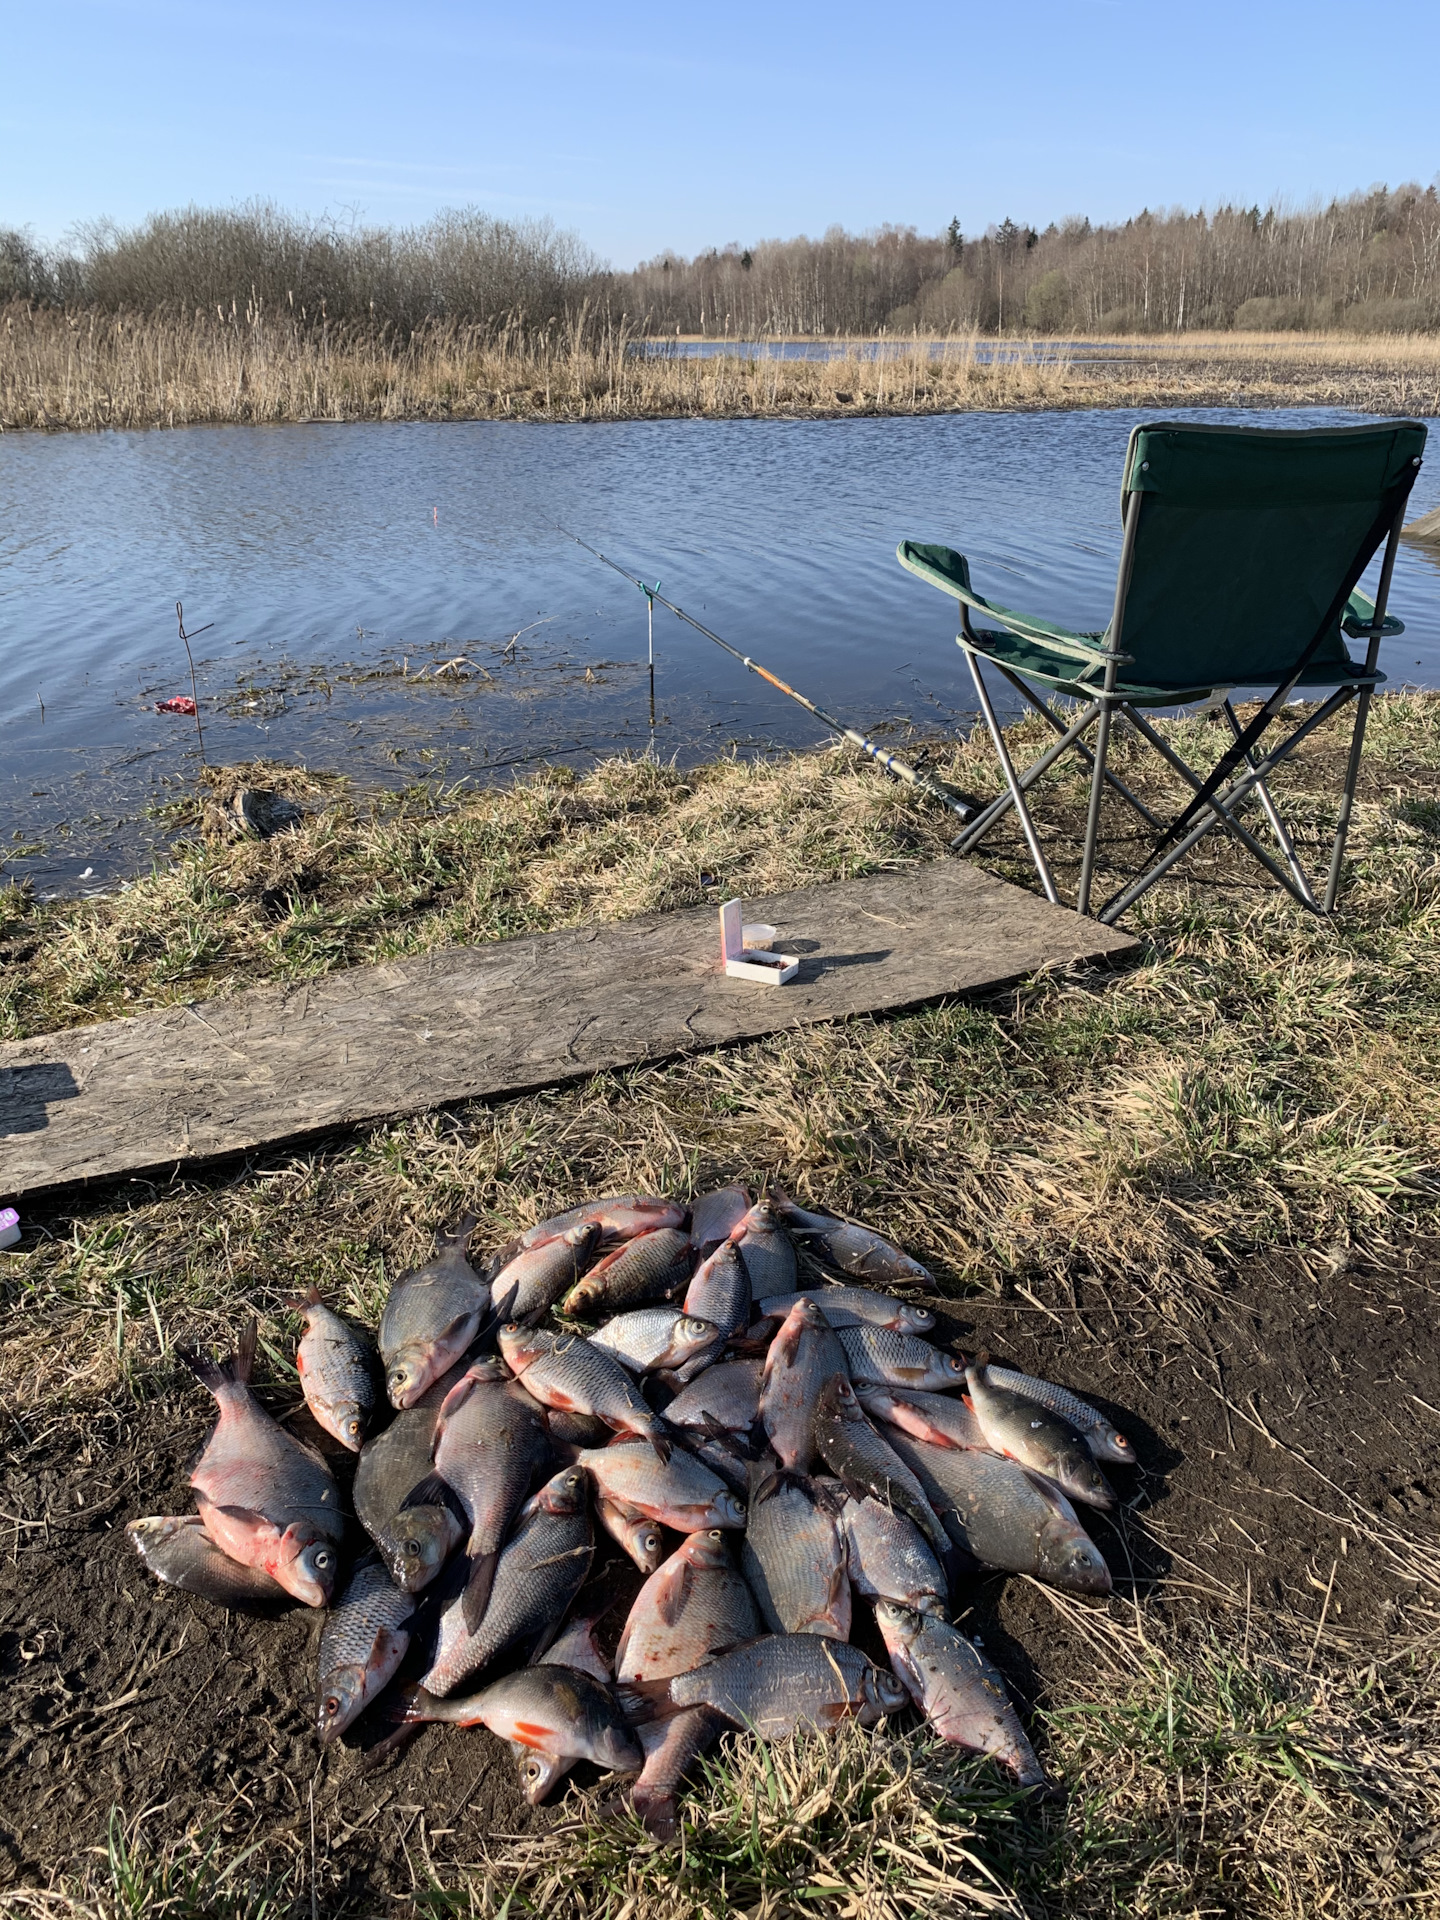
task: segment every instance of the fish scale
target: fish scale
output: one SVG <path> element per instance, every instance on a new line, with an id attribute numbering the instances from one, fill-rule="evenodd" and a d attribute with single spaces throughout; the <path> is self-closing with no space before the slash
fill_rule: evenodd
<path id="1" fill-rule="evenodd" d="M 690 1536 L 678 1551 L 653 1572 L 633 1602 L 616 1651 L 616 1673 L 620 1681 L 665 1678 L 694 1669 L 707 1658 L 756 1637 L 760 1626 L 750 1588 L 733 1566 L 720 1530 Z"/>
<path id="2" fill-rule="evenodd" d="M 813 1633 L 847 1641 L 851 1627 L 851 1598 L 844 1546 L 832 1514 L 816 1501 L 814 1489 L 798 1476 L 785 1476 L 759 1488 L 752 1497 L 749 1518 L 741 1550 L 741 1565 L 771 1633 Z"/>
<path id="3" fill-rule="evenodd" d="M 351 1724 L 394 1675 L 409 1648 L 409 1625 L 415 1602 L 392 1581 L 379 1555 L 372 1553 L 359 1560 L 346 1588 L 328 1616 L 320 1642 L 316 1724 L 322 1742 L 329 1742 Z"/>
<path id="4" fill-rule="evenodd" d="M 946 1613 L 948 1601 L 948 1583 L 933 1552 L 913 1520 L 870 1494 L 861 1499 L 849 1497 L 840 1517 L 841 1533 L 846 1545 L 848 1569 L 853 1588 L 866 1598 L 897 1601 L 922 1612 Z"/>
<path id="5" fill-rule="evenodd" d="M 849 1382 L 837 1374 L 823 1388 L 813 1424 L 816 1444 L 829 1469 L 857 1496 L 869 1494 L 904 1513 L 919 1527 L 937 1553 L 945 1554 L 948 1542 L 943 1526 L 927 1500 L 917 1477 L 863 1414 Z"/>
<path id="6" fill-rule="evenodd" d="M 836 1336 L 845 1355 L 847 1368 L 853 1382 L 926 1390 L 963 1386 L 966 1376 L 964 1363 L 953 1355 L 944 1353 L 921 1338 L 869 1325 L 859 1324 L 838 1329 Z"/>
<path id="7" fill-rule="evenodd" d="M 474 1342 L 489 1311 L 490 1291 L 464 1257 L 472 1228 L 467 1224 L 451 1235 L 439 1235 L 437 1251 L 428 1263 L 401 1276 L 393 1285 L 381 1318 L 378 1340 L 390 1400 L 397 1409 L 412 1407 L 430 1384 L 456 1362 Z"/>
<path id="8" fill-rule="evenodd" d="M 1135 1464 L 1135 1451 L 1129 1440 L 1098 1410 L 1069 1390 L 991 1361 L 987 1375 L 995 1386 L 1017 1393 L 1069 1421 L 1084 1437 L 1094 1457 L 1126 1464 Z"/>
<path id="9" fill-rule="evenodd" d="M 602 1259 L 564 1297 L 560 1310 L 569 1317 L 589 1317 L 602 1309 L 615 1310 L 667 1297 L 678 1290 L 689 1278 L 691 1246 L 688 1234 L 676 1228 L 663 1227 L 641 1234 Z"/>
<path id="10" fill-rule="evenodd" d="M 1022 1786 L 1039 1785 L 1045 1778 L 997 1669 L 976 1646 L 948 1622 L 882 1600 L 876 1607 L 876 1618 L 896 1672 L 936 1733 L 943 1739 L 996 1758 L 1011 1768 Z"/>
<path id="11" fill-rule="evenodd" d="M 693 1313 L 688 1305 L 683 1309 L 671 1306 L 648 1307 L 617 1315 L 589 1336 L 592 1343 L 610 1352 L 627 1368 L 639 1373 L 685 1366 L 718 1349 L 724 1337 L 719 1327 Z"/>
<path id="12" fill-rule="evenodd" d="M 665 1407 L 665 1418 L 670 1425 L 704 1427 L 715 1426 L 732 1433 L 747 1433 L 759 1418 L 759 1397 L 765 1362 L 759 1357 L 725 1361 L 706 1370 L 701 1376 L 685 1388 Z"/>
<path id="13" fill-rule="evenodd" d="M 771 1343 L 766 1356 L 760 1399 L 760 1415 L 772 1448 L 784 1469 L 807 1472 L 815 1456 L 813 1429 L 814 1410 L 824 1381 L 846 1369 L 845 1354 L 837 1335 L 811 1300 L 801 1297 Z"/>
<path id="14" fill-rule="evenodd" d="M 732 1722 L 752 1730 L 762 1740 L 777 1740 L 801 1729 L 825 1731 L 852 1715 L 868 1726 L 906 1703 L 906 1690 L 888 1673 L 878 1668 L 856 1647 L 811 1634 L 768 1636 L 667 1682 L 647 1683 L 677 1707 L 709 1706 Z"/>
<path id="15" fill-rule="evenodd" d="M 866 1288 L 834 1285 L 807 1289 L 800 1293 L 788 1293 L 759 1299 L 758 1310 L 762 1316 L 784 1318 L 800 1297 L 809 1297 L 821 1309 L 830 1325 L 837 1330 L 846 1326 L 868 1325 L 916 1335 L 934 1328 L 937 1318 L 930 1310 Z"/>
<path id="16" fill-rule="evenodd" d="M 524 1380 L 527 1391 L 545 1406 L 595 1415 L 617 1430 L 642 1435 L 664 1456 L 670 1451 L 663 1423 L 645 1402 L 616 1357 L 577 1334 L 562 1334 L 510 1325 L 499 1330 L 499 1345 L 509 1366 Z"/>
<path id="17" fill-rule="evenodd" d="M 720 1328 L 727 1338 L 741 1332 L 749 1325 L 752 1297 L 751 1283 L 739 1250 L 732 1240 L 727 1240 L 717 1247 L 692 1277 L 684 1299 L 684 1312 L 704 1319 Z"/>
<path id="18" fill-rule="evenodd" d="M 307 1322 L 297 1350 L 296 1365 L 306 1403 L 319 1426 L 349 1450 L 358 1453 L 375 1410 L 376 1396 L 373 1347 L 324 1303 L 314 1285 L 302 1296 L 289 1303 Z"/>

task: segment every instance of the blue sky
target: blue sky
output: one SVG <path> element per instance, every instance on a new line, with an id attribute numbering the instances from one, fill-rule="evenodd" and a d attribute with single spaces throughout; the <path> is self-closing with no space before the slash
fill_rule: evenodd
<path id="1" fill-rule="evenodd" d="M 549 215 L 621 268 L 655 252 L 894 221 L 936 232 L 955 214 L 968 232 L 1008 215 L 1041 224 L 1079 211 L 1101 220 L 1160 205 L 1306 199 L 1407 178 L 1430 183 L 1440 170 L 1440 4 L 1435 0 L 1304 1 L 1073 0 L 1068 4 L 770 5 L 495 6 L 361 0 L 217 5 L 198 0 L 0 0 L 6 80 L 0 100 L 0 225 L 24 225 L 53 241 L 78 220 L 264 197 L 302 211 L 353 209 L 368 220 L 405 223 L 467 203 L 502 216 Z"/>

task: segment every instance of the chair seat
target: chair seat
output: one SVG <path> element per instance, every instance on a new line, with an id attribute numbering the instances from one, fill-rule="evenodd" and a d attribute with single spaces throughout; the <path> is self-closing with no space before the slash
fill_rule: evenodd
<path id="1" fill-rule="evenodd" d="M 1079 665 L 1073 652 L 1061 652 L 1035 637 L 988 629 L 977 629 L 974 646 L 962 638 L 956 644 L 1026 679 L 1036 680 L 1078 699 L 1093 699 L 1104 680 L 1104 661 L 1098 658 L 1093 664 Z M 1157 685 L 1132 683 L 1120 678 L 1113 690 L 1119 700 L 1141 707 L 1168 707 L 1205 699 L 1225 687 L 1176 683 Z M 1297 687 L 1333 688 L 1341 686 L 1377 687 L 1387 679 L 1380 670 L 1370 673 L 1346 655 L 1343 664 L 1312 665 L 1299 675 Z M 1247 687 L 1272 688 L 1283 684 L 1286 676 L 1271 673 L 1248 676 L 1241 684 Z"/>

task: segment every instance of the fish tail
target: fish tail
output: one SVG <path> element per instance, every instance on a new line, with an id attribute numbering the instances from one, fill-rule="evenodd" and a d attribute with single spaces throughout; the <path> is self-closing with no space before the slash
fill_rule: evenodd
<path id="1" fill-rule="evenodd" d="M 217 1395 L 228 1383 L 248 1384 L 252 1371 L 258 1328 L 258 1322 L 252 1318 L 240 1335 L 236 1351 L 231 1355 L 217 1362 L 193 1349 L 177 1345 L 174 1352 L 208 1390 Z"/>
<path id="2" fill-rule="evenodd" d="M 282 1303 L 286 1310 L 301 1313 L 321 1303 L 321 1294 L 317 1284 L 311 1283 L 303 1292 L 286 1297 Z"/>
<path id="3" fill-rule="evenodd" d="M 391 1719 L 404 1722 L 414 1722 L 432 1720 L 443 1715 L 443 1702 L 420 1685 L 414 1684 L 398 1689 L 391 1698 L 388 1711 Z"/>
<path id="4" fill-rule="evenodd" d="M 633 1726 L 671 1717 L 683 1710 L 670 1698 L 670 1679 L 638 1679 L 626 1682 L 617 1687 L 616 1696 L 622 1711 Z"/>
<path id="5" fill-rule="evenodd" d="M 437 1234 L 437 1241 L 442 1251 L 454 1249 L 463 1254 L 468 1247 L 469 1242 L 478 1224 L 478 1215 L 472 1211 L 466 1213 L 456 1227 L 450 1230 L 440 1230 Z"/>

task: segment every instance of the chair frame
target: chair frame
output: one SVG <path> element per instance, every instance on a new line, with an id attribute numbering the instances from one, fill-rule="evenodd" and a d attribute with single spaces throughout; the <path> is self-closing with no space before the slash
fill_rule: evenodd
<path id="1" fill-rule="evenodd" d="M 1380 640 L 1403 630 L 1386 612 L 1405 508 L 1402 500 L 1388 532 L 1376 599 L 1367 622 L 1344 616 L 1345 632 L 1368 641 L 1365 663 L 1353 680 L 1342 682 L 1298 726 L 1261 758 L 1247 751 L 1243 772 L 1203 804 L 1197 822 L 1143 873 L 1107 900 L 1094 917 L 1111 924 L 1210 832 L 1221 827 L 1237 840 L 1304 909 L 1319 914 L 1332 914 L 1339 889 L 1370 704 L 1379 678 L 1377 665 Z M 977 847 L 1013 806 L 1046 899 L 1062 904 L 1024 795 L 1048 768 L 1072 747 L 1090 763 L 1092 776 L 1075 910 L 1089 916 L 1104 791 L 1107 785 L 1157 831 L 1164 825 L 1107 765 L 1115 720 L 1122 717 L 1196 793 L 1205 784 L 1117 686 L 1120 668 L 1129 658 L 1121 644 L 1143 494 L 1134 490 L 1125 496 L 1124 532 L 1112 616 L 1103 645 L 1080 643 L 1093 668 L 1103 663 L 1105 677 L 1085 707 L 1069 724 L 1010 667 L 993 657 L 972 622 L 970 605 L 961 597 L 961 632 L 956 641 L 965 654 L 981 711 L 997 752 L 1006 787 L 951 843 L 957 852 Z M 1323 902 L 1319 901 L 1268 786 L 1269 776 L 1305 739 L 1353 699 L 1357 706 Z M 985 661 L 1057 732 L 1058 738 L 1021 772 L 1017 772 L 981 670 Z M 1253 792 L 1259 802 L 1285 865 L 1277 861 L 1235 814 Z M 1241 729 L 1227 690 L 1216 704 L 1217 688 L 1207 695 L 1238 739 Z M 1301 675 L 1298 670 L 1282 689 L 1287 701 Z M 1189 705 L 1185 691 L 1177 690 L 1176 706 Z M 1075 651 L 1078 636 L 1069 636 L 1066 650 Z M 1093 748 L 1084 738 L 1096 726 Z"/>

